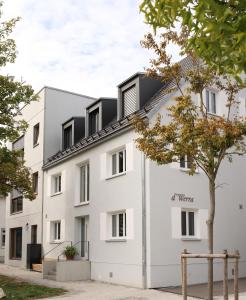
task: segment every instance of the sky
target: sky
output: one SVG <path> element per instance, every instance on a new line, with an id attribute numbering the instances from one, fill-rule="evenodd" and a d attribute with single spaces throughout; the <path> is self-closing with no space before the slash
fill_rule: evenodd
<path id="1" fill-rule="evenodd" d="M 144 71 L 144 68 L 149 66 L 149 59 L 154 56 L 149 50 L 143 49 L 140 45 L 140 41 L 146 33 L 151 32 L 151 28 L 144 22 L 144 16 L 138 12 L 140 1 L 136 0 L 44 0 L 40 1 L 34 0 L 5 0 L 3 7 L 3 18 L 8 19 L 13 17 L 20 16 L 21 20 L 16 26 L 13 35 L 17 45 L 18 55 L 15 63 L 7 66 L 4 72 L 14 76 L 19 80 L 23 80 L 27 83 L 32 85 L 36 92 L 46 85 L 71 91 L 94 97 L 117 97 L 117 85 L 138 71 Z M 178 60 L 178 56 L 174 50 L 174 60 Z"/>

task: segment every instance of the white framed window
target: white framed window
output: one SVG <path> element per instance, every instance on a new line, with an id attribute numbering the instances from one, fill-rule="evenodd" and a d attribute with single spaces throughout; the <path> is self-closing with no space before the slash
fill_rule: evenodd
<path id="1" fill-rule="evenodd" d="M 40 126 L 39 128 L 39 123 L 37 123 L 33 128 L 33 147 L 37 146 L 39 143 L 39 132 L 40 130 L 39 131 Z"/>
<path id="2" fill-rule="evenodd" d="M 53 175 L 52 178 L 51 193 L 52 194 L 56 194 L 61 192 L 61 174 L 56 174 L 58 175 Z"/>
<path id="3" fill-rule="evenodd" d="M 120 149 L 122 150 L 118 150 L 118 151 L 111 154 L 111 174 L 112 176 L 124 173 L 126 172 L 126 149 Z"/>
<path id="4" fill-rule="evenodd" d="M 206 90 L 206 108 L 208 113 L 215 114 L 217 113 L 217 104 L 216 93 L 212 91 L 208 90 Z"/>
<path id="5" fill-rule="evenodd" d="M 84 203 L 89 202 L 90 192 L 90 187 L 89 189 L 90 183 L 90 172 L 89 163 L 87 163 L 80 166 L 80 203 Z"/>
<path id="6" fill-rule="evenodd" d="M 127 227 L 126 220 L 126 212 L 124 211 L 125 212 L 120 212 L 112 214 L 111 215 L 111 238 L 123 238 L 127 236 L 126 225 Z"/>
<path id="7" fill-rule="evenodd" d="M 180 168 L 183 169 L 187 170 L 191 169 L 193 161 L 191 157 L 187 155 L 183 155 L 185 156 L 181 156 L 180 159 Z"/>
<path id="8" fill-rule="evenodd" d="M 61 221 L 56 221 L 52 222 L 53 237 L 53 241 L 55 241 L 56 242 L 61 240 Z"/>
<path id="9" fill-rule="evenodd" d="M 36 172 L 32 174 L 32 178 L 33 190 L 35 194 L 38 194 L 38 172 Z"/>
<path id="10" fill-rule="evenodd" d="M 196 211 L 191 209 L 182 209 L 181 212 L 181 236 L 185 238 L 192 238 L 196 237 Z"/>
<path id="11" fill-rule="evenodd" d="M 5 241 L 6 237 L 5 232 L 5 228 L 1 228 L 1 248 L 4 248 L 5 246 Z"/>

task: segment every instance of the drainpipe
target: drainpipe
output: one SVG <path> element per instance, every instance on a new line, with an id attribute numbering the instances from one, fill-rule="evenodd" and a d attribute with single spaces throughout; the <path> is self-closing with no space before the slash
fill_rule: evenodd
<path id="1" fill-rule="evenodd" d="M 147 246 L 146 227 L 146 159 L 144 153 L 141 153 L 141 172 L 142 192 L 142 285 L 145 290 L 147 287 Z"/>

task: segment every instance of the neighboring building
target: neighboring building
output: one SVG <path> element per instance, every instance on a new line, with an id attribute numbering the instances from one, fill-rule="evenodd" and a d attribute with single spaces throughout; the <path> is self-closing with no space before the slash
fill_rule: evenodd
<path id="1" fill-rule="evenodd" d="M 9 265 L 16 266 L 23 268 L 27 268 L 27 244 L 42 244 L 42 223 L 43 201 L 43 172 L 42 167 L 47 158 L 56 153 L 63 150 L 64 145 L 62 133 L 62 124 L 73 116 L 81 116 L 77 119 L 76 126 L 84 127 L 83 119 L 85 116 L 85 108 L 95 100 L 93 98 L 49 87 L 44 87 L 38 94 L 39 100 L 25 106 L 21 109 L 21 114 L 20 118 L 27 121 L 29 126 L 25 134 L 12 144 L 12 149 L 23 149 L 24 158 L 26 165 L 31 168 L 33 175 L 33 184 L 36 195 L 35 200 L 31 201 L 24 199 L 18 191 L 14 190 L 6 199 L 6 217 L 5 232 L 6 236 L 5 251 L 5 263 Z M 73 143 L 69 144 L 72 139 L 69 135 L 74 129 L 74 124 L 72 121 L 69 128 L 73 130 L 66 133 L 66 145 L 70 147 Z M 75 137 L 80 139 L 84 135 L 80 135 Z M 2 223 L 2 215 L 0 219 Z"/>
<path id="2" fill-rule="evenodd" d="M 153 288 L 180 284 L 180 253 L 185 249 L 196 253 L 207 252 L 207 233 L 206 222 L 208 211 L 208 183 L 205 175 L 199 168 L 194 176 L 186 175 L 190 165 L 184 161 L 164 166 L 159 166 L 145 157 L 135 146 L 136 135 L 130 121 L 134 115 L 147 118 L 152 123 L 160 113 L 168 122 L 167 107 L 173 103 L 173 98 L 177 93 L 167 94 L 168 87 L 153 79 L 147 78 L 141 73 L 137 73 L 118 86 L 119 94 L 116 111 L 115 100 L 108 99 L 105 103 L 100 99 L 88 107 L 85 120 L 86 136 L 70 148 L 48 159 L 44 166 L 43 245 L 46 258 L 58 259 L 66 245 L 73 243 L 78 248 L 80 257 L 85 260 L 89 260 L 91 268 L 91 279 L 132 286 Z M 217 191 L 217 206 L 214 232 L 215 240 L 215 251 L 220 252 L 224 249 L 231 251 L 239 249 L 241 255 L 240 266 L 240 276 L 246 276 L 246 253 L 244 227 L 246 227 L 245 170 L 245 157 L 236 157 L 232 164 L 224 161 L 217 181 L 224 184 Z M 206 93 L 208 109 L 214 114 L 223 115 L 225 108 L 225 101 L 222 94 L 212 87 Z M 207 261 L 193 261 L 189 266 L 189 283 L 205 282 L 207 278 Z M 222 263 L 215 262 L 215 280 L 222 278 Z M 239 99 L 245 101 L 246 95 L 244 90 Z M 229 275 L 231 278 L 233 265 L 229 264 Z M 105 119 L 109 114 L 112 108 L 111 118 Z M 244 114 L 241 104 L 240 113 Z M 112 123 L 114 116 L 118 118 Z M 194 102 L 198 101 L 194 95 Z"/>
<path id="3" fill-rule="evenodd" d="M 0 197 L 0 262 L 4 262 L 4 258 L 5 244 L 5 202 L 6 204 L 5 199 Z"/>

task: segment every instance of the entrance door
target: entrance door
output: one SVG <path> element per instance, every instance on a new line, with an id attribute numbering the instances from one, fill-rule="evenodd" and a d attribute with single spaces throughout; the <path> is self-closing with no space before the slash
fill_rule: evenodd
<path id="1" fill-rule="evenodd" d="M 88 241 L 88 217 L 82 217 L 81 220 L 81 257 L 88 259 L 88 252 L 89 248 Z"/>
<path id="2" fill-rule="evenodd" d="M 21 259 L 22 255 L 22 229 L 21 227 L 19 228 L 12 228 L 10 231 L 11 238 L 10 251 L 10 259 Z"/>

